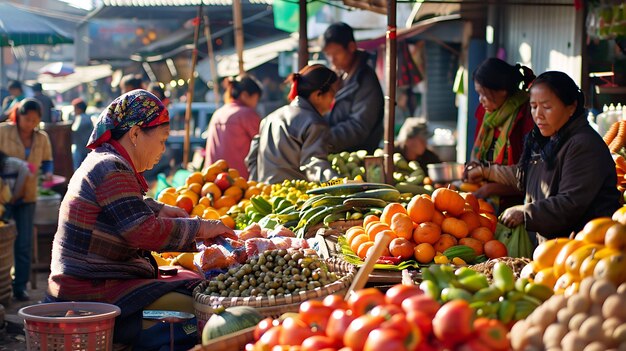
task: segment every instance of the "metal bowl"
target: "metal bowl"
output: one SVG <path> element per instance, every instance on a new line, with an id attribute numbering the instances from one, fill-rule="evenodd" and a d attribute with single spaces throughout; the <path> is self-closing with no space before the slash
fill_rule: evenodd
<path id="1" fill-rule="evenodd" d="M 432 164 L 427 165 L 429 178 L 435 183 L 446 183 L 462 179 L 464 169 L 464 165 L 462 163 L 450 162 L 442 162 L 444 163 Z"/>

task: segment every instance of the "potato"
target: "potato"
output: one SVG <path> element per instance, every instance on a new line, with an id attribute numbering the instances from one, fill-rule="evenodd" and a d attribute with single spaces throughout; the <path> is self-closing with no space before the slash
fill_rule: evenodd
<path id="1" fill-rule="evenodd" d="M 590 300 L 586 297 L 582 295 L 577 294 L 577 295 L 572 296 L 568 299 L 567 304 L 569 310 L 575 314 L 588 312 L 590 305 Z M 593 292 L 593 286 L 592 289 Z"/>
<path id="2" fill-rule="evenodd" d="M 549 347 L 551 348 L 547 348 L 546 351 L 564 351 L 559 347 Z"/>
<path id="3" fill-rule="evenodd" d="M 574 313 L 565 307 L 564 309 L 559 310 L 557 313 L 557 322 L 566 326 L 570 323 L 569 322 L 574 315 Z"/>
<path id="4" fill-rule="evenodd" d="M 626 323 L 624 323 L 617 327 L 614 331 L 612 335 L 613 339 L 618 343 L 621 345 L 622 344 L 626 343 Z"/>
<path id="5" fill-rule="evenodd" d="M 619 294 L 623 294 L 626 293 L 626 283 L 621 283 L 617 290 L 617 291 Z"/>
<path id="6" fill-rule="evenodd" d="M 556 312 L 549 307 L 544 304 L 539 306 L 529 317 L 528 320 L 535 326 L 539 327 L 543 333 L 548 326 L 553 323 L 556 319 Z"/>
<path id="7" fill-rule="evenodd" d="M 526 331 L 526 335 L 528 342 L 528 346 L 533 346 L 539 349 L 543 349 L 543 329 L 540 329 L 542 328 L 536 326 L 532 326 Z"/>
<path id="8" fill-rule="evenodd" d="M 581 326 L 579 332 L 579 336 L 589 342 L 600 341 L 604 339 L 604 335 L 602 326 L 603 320 L 601 316 L 594 315 L 584 321 Z"/>
<path id="9" fill-rule="evenodd" d="M 618 351 L 626 351 L 626 342 L 622 343 L 618 346 Z"/>
<path id="10" fill-rule="evenodd" d="M 596 341 L 587 345 L 584 349 L 584 351 L 605 351 L 606 349 L 606 344 L 605 346 L 602 342 Z"/>
<path id="11" fill-rule="evenodd" d="M 587 344 L 578 334 L 579 333 L 574 330 L 567 333 L 561 342 L 561 346 L 564 351 L 583 351 Z"/>
<path id="12" fill-rule="evenodd" d="M 580 329 L 580 327 L 584 321 L 588 318 L 589 318 L 589 315 L 585 313 L 578 313 L 572 317 L 568 325 L 570 331 L 576 331 Z"/>
<path id="13" fill-rule="evenodd" d="M 530 327 L 530 323 L 524 320 L 520 320 L 514 324 L 511 330 L 510 334 L 511 342 L 511 346 L 516 350 L 521 350 L 525 349 L 528 344 L 528 339 L 526 335 L 526 330 Z"/>
<path id="14" fill-rule="evenodd" d="M 609 296 L 616 293 L 616 289 L 615 285 L 611 282 L 605 279 L 602 279 L 595 281 L 591 289 L 591 294 L 590 296 L 592 301 L 598 304 L 602 304 Z"/>
<path id="15" fill-rule="evenodd" d="M 547 348 L 560 347 L 562 339 L 569 331 L 566 325 L 558 323 L 556 323 L 548 326 L 545 330 L 543 337 L 543 341 L 546 347 Z"/>
<path id="16" fill-rule="evenodd" d="M 547 300 L 545 304 L 550 307 L 553 311 L 557 311 L 557 312 L 565 308 L 567 304 L 567 299 L 562 295 L 554 295 L 548 300 Z"/>
<path id="17" fill-rule="evenodd" d="M 618 319 L 616 318 L 610 318 L 604 321 L 602 326 L 604 334 L 604 339 L 607 344 L 607 346 L 611 347 L 613 346 L 617 346 L 618 343 L 614 341 L 613 336 L 614 331 L 623 323 Z"/>
<path id="18" fill-rule="evenodd" d="M 626 295 L 620 294 L 613 294 L 606 299 L 602 307 L 602 315 L 607 319 L 614 317 L 626 322 Z"/>
<path id="19" fill-rule="evenodd" d="M 592 277 L 587 277 L 580 282 L 579 289 L 579 294 L 583 295 L 584 296 L 590 297 L 590 294 L 592 286 L 595 281 Z"/>

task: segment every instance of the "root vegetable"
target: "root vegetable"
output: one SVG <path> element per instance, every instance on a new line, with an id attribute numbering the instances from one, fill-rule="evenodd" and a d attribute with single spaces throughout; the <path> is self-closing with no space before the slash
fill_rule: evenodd
<path id="1" fill-rule="evenodd" d="M 583 322 L 588 318 L 589 318 L 589 315 L 585 313 L 578 313 L 572 317 L 568 325 L 570 331 L 574 331 L 579 330 Z"/>
<path id="2" fill-rule="evenodd" d="M 592 316 L 584 321 L 580 327 L 579 336 L 586 340 L 586 341 L 591 342 L 603 340 L 604 335 L 602 325 L 603 319 L 599 316 Z"/>
<path id="3" fill-rule="evenodd" d="M 606 344 L 605 346 L 602 342 L 596 341 L 591 343 L 585 347 L 584 351 L 605 351 L 606 349 Z"/>
<path id="4" fill-rule="evenodd" d="M 614 317 L 618 318 L 626 323 L 626 294 L 613 294 L 607 298 L 603 304 L 602 309 L 602 315 L 607 319 Z"/>
<path id="5" fill-rule="evenodd" d="M 557 321 L 565 326 L 568 326 L 570 321 L 574 315 L 574 313 L 565 307 L 564 309 L 559 310 L 557 313 Z"/>
<path id="6" fill-rule="evenodd" d="M 586 346 L 586 342 L 580 337 L 576 331 L 571 331 L 567 334 L 566 334 L 561 342 L 561 346 L 564 351 L 583 351 Z"/>
<path id="7" fill-rule="evenodd" d="M 620 344 L 626 343 L 626 323 L 622 324 L 615 329 L 612 336 L 615 341 Z"/>
<path id="8" fill-rule="evenodd" d="M 510 333 L 511 341 L 511 345 L 514 350 L 521 350 L 525 349 L 528 344 L 528 339 L 526 334 L 526 330 L 530 327 L 530 324 L 524 320 L 520 320 L 514 324 L 512 328 Z"/>
<path id="9" fill-rule="evenodd" d="M 537 326 L 532 326 L 526 331 L 526 335 L 528 342 L 529 346 L 533 346 L 539 349 L 543 349 L 543 329 Z"/>
<path id="10" fill-rule="evenodd" d="M 568 298 L 567 305 L 569 310 L 575 314 L 588 312 L 590 306 L 590 302 L 587 297 L 577 294 Z M 593 286 L 592 291 L 593 293 Z"/>
<path id="11" fill-rule="evenodd" d="M 591 289 L 591 299 L 594 303 L 599 304 L 603 304 L 606 299 L 612 294 L 616 293 L 616 289 L 615 285 L 611 282 L 605 279 L 602 279 L 595 281 Z"/>
<path id="12" fill-rule="evenodd" d="M 546 347 L 549 348 L 560 347 L 563 337 L 568 333 L 568 329 L 565 325 L 558 323 L 552 324 L 547 327 L 544 333 L 543 337 L 543 341 Z"/>

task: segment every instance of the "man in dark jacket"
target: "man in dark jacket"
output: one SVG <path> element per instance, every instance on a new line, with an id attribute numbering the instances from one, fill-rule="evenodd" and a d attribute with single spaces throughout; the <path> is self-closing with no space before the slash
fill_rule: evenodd
<path id="1" fill-rule="evenodd" d="M 352 28 L 344 23 L 335 23 L 328 27 L 323 36 L 323 51 L 333 67 L 337 70 L 342 80 L 342 86 L 335 96 L 335 102 L 329 117 L 329 124 L 331 129 L 330 146 L 330 152 L 366 150 L 371 154 L 379 145 L 383 136 L 384 102 L 382 90 L 375 72 L 367 63 L 367 53 L 357 49 Z"/>

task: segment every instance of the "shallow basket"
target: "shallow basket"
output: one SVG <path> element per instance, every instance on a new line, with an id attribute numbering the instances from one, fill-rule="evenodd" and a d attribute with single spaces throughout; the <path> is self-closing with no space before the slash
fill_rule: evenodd
<path id="1" fill-rule="evenodd" d="M 24 307 L 17 312 L 24 320 L 27 349 L 32 350 L 52 351 L 61 350 L 99 350 L 107 351 L 112 350 L 113 342 L 113 330 L 115 318 L 121 313 L 119 307 L 110 304 L 93 302 L 58 302 L 41 304 Z M 62 314 L 69 310 L 89 311 L 95 314 L 86 316 L 53 317 L 49 315 Z"/>
<path id="2" fill-rule="evenodd" d="M 329 271 L 336 273 L 339 277 L 338 280 L 330 284 L 311 290 L 301 292 L 295 295 L 289 294 L 279 298 L 272 296 L 244 297 L 223 297 L 211 296 L 203 293 L 208 284 L 208 281 L 202 283 L 195 288 L 193 293 L 195 314 L 197 319 L 199 336 L 204 326 L 212 314 L 213 307 L 218 306 L 228 307 L 233 306 L 248 306 L 256 308 L 263 317 L 271 317 L 275 318 L 286 312 L 297 312 L 301 303 L 307 300 L 316 299 L 322 299 L 327 296 L 333 294 L 341 294 L 346 292 L 350 285 L 354 276 L 355 271 L 355 267 L 343 260 L 332 258 L 324 261 L 327 264 Z"/>

